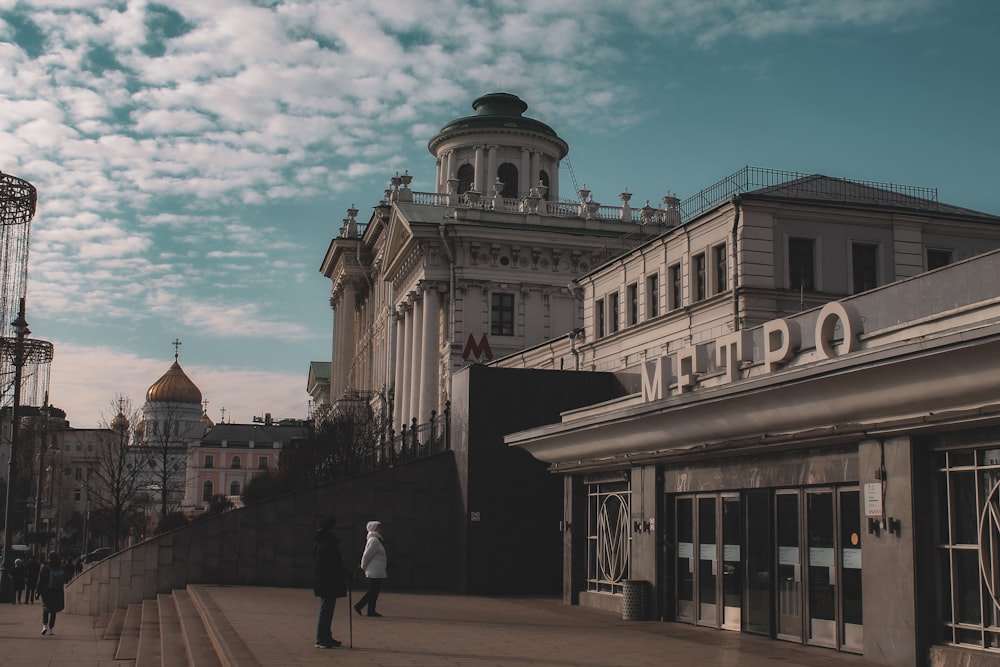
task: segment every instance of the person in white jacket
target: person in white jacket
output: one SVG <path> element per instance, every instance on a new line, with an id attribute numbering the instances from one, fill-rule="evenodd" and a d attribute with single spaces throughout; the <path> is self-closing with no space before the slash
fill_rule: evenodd
<path id="1" fill-rule="evenodd" d="M 382 537 L 382 524 L 377 521 L 369 521 L 366 526 L 368 533 L 365 547 L 360 565 L 365 574 L 368 586 L 366 593 L 354 606 L 355 610 L 359 615 L 363 615 L 363 609 L 367 608 L 367 617 L 382 617 L 376 610 L 376 606 L 382 584 L 387 575 L 387 556 Z"/>

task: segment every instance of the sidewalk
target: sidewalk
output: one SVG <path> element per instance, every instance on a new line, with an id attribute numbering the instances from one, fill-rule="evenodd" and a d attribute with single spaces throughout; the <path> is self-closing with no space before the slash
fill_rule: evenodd
<path id="1" fill-rule="evenodd" d="M 857 656 L 746 635 L 672 623 L 623 621 L 615 614 L 566 605 L 555 599 L 492 598 L 384 592 L 378 604 L 383 618 L 360 617 L 352 611 L 346 599 L 338 601 L 333 634 L 345 644 L 341 648 L 326 650 L 313 648 L 318 601 L 309 590 L 242 587 L 209 587 L 205 588 L 262 666 L 312 665 L 331 662 L 341 665 L 394 667 L 486 667 L 530 665 L 534 667 L 680 665 L 738 665 L 742 667 L 858 667 L 870 665 Z M 353 625 L 353 649 L 347 647 Z"/>
<path id="2" fill-rule="evenodd" d="M 673 623 L 622 621 L 618 615 L 563 604 L 552 598 L 487 598 L 384 591 L 378 605 L 383 618 L 358 617 L 345 599 L 338 601 L 333 635 L 345 643 L 341 648 L 327 650 L 313 648 L 318 599 L 307 589 L 204 586 L 205 591 L 260 665 L 282 667 L 327 664 L 373 667 L 586 667 L 674 665 L 729 665 L 743 667 L 861 667 L 872 665 L 858 656 L 752 636 Z M 41 605 L 0 605 L 0 667 L 131 667 L 132 661 L 114 661 L 117 641 L 103 640 L 91 617 L 62 614 L 57 617 L 56 636 L 41 636 Z M 349 646 L 353 626 L 353 649 Z"/>
<path id="3" fill-rule="evenodd" d="M 42 619 L 42 606 L 40 600 L 32 604 L 0 604 L 0 666 L 5 667 L 124 667 L 132 663 L 113 660 L 117 643 L 101 639 L 102 632 L 94 628 L 95 618 L 61 613 L 57 614 L 55 635 L 41 635 Z"/>

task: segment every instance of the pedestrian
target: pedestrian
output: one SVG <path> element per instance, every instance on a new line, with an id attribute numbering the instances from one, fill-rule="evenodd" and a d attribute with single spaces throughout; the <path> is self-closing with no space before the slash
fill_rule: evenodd
<path id="1" fill-rule="evenodd" d="M 57 552 L 51 552 L 45 564 L 40 569 L 38 588 L 43 604 L 43 625 L 41 634 L 54 634 L 54 629 L 57 613 L 63 610 L 65 605 L 64 590 L 66 579 L 66 573 L 62 561 Z"/>
<path id="2" fill-rule="evenodd" d="M 344 566 L 338 540 L 335 534 L 335 517 L 331 515 L 323 519 L 313 539 L 314 565 L 314 595 L 321 598 L 314 647 L 327 649 L 339 647 L 343 643 L 333 638 L 332 631 L 332 623 L 337 599 L 347 596 L 347 583 L 350 573 Z"/>
<path id="3" fill-rule="evenodd" d="M 376 610 L 376 606 L 382 584 L 387 575 L 387 554 L 383 544 L 382 531 L 382 524 L 378 521 L 369 521 L 366 526 L 368 532 L 365 546 L 360 565 L 365 574 L 368 587 L 366 593 L 354 606 L 355 611 L 362 616 L 362 611 L 367 605 L 367 617 L 382 617 Z"/>
<path id="4" fill-rule="evenodd" d="M 14 596 L 13 594 L 12 604 L 23 604 L 22 597 L 25 586 L 26 576 L 26 567 L 23 559 L 15 559 L 14 566 L 12 572 L 12 581 Z"/>
<path id="5" fill-rule="evenodd" d="M 38 597 L 37 588 L 40 568 L 40 564 L 36 556 L 32 554 L 29 559 L 26 567 L 25 590 L 26 603 L 33 604 L 34 600 Z"/>

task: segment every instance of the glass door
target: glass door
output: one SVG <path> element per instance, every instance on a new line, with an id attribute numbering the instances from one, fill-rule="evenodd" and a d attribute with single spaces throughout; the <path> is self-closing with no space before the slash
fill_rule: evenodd
<path id="1" fill-rule="evenodd" d="M 743 573 L 745 583 L 743 631 L 770 636 L 772 631 L 772 592 L 773 570 L 771 496 L 769 490 L 751 490 L 744 493 L 745 517 L 745 566 Z"/>
<path id="2" fill-rule="evenodd" d="M 676 498 L 676 542 L 677 546 L 676 563 L 676 579 L 677 584 L 676 601 L 676 618 L 680 621 L 695 622 L 695 571 L 694 548 L 694 499 L 690 497 Z"/>
<path id="3" fill-rule="evenodd" d="M 808 643 L 833 647 L 837 647 L 837 633 L 838 573 L 835 537 L 836 531 L 833 490 L 808 490 L 807 496 L 808 566 L 808 606 L 809 612 Z"/>
<path id="4" fill-rule="evenodd" d="M 717 603 L 718 549 L 716 540 L 717 524 L 717 516 L 716 507 L 717 497 L 697 497 L 697 525 L 698 547 L 697 585 L 698 595 L 698 623 L 715 627 L 719 626 Z"/>
<path id="5" fill-rule="evenodd" d="M 841 553 L 841 640 L 843 649 L 859 653 L 863 653 L 862 594 L 862 576 L 861 519 L 860 496 L 858 489 L 842 489 L 838 491 Z"/>
<path id="6" fill-rule="evenodd" d="M 776 582 L 777 614 L 777 638 L 801 642 L 803 631 L 802 604 L 802 582 L 800 526 L 800 494 L 797 490 L 777 491 L 775 497 L 775 534 L 777 546 L 777 578 Z"/>
<path id="7" fill-rule="evenodd" d="M 722 628 L 737 631 L 741 630 L 742 624 L 743 563 L 742 559 L 743 529 L 740 497 L 736 495 L 724 495 L 721 500 L 722 506 L 722 579 L 721 583 L 723 606 Z"/>

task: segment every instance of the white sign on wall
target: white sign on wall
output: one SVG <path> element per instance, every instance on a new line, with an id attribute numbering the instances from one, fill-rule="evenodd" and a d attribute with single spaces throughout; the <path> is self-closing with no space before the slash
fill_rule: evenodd
<path id="1" fill-rule="evenodd" d="M 879 518 L 883 517 L 882 492 L 882 486 L 881 482 L 865 483 L 865 513 L 866 517 Z"/>

